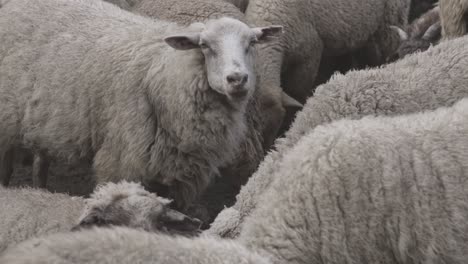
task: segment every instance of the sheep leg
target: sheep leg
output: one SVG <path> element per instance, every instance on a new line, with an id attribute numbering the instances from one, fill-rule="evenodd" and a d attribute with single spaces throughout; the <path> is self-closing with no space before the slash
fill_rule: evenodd
<path id="1" fill-rule="evenodd" d="M 41 151 L 36 154 L 34 158 L 33 167 L 33 186 L 36 187 L 42 188 L 46 188 L 47 178 L 47 176 L 50 164 L 49 160 L 47 156 L 44 152 Z"/>
<path id="2" fill-rule="evenodd" d="M 4 186 L 8 186 L 13 172 L 14 152 L 13 148 L 11 148 L 4 153 L 2 159 L 1 157 L 0 172 L 0 183 Z"/>

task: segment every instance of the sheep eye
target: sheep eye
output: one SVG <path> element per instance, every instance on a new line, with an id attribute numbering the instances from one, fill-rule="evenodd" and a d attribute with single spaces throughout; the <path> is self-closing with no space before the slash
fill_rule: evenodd
<path id="1" fill-rule="evenodd" d="M 254 41 L 253 39 L 246 48 L 246 50 L 245 48 L 246 53 L 250 51 L 251 47 L 253 47 L 256 43 L 255 39 Z"/>
<path id="2" fill-rule="evenodd" d="M 200 46 L 201 49 L 210 49 L 210 48 L 207 44 L 203 43 L 201 43 Z"/>

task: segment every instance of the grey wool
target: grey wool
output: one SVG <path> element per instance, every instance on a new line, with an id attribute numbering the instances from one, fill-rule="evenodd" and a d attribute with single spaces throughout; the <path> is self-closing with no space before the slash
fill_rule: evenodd
<path id="1" fill-rule="evenodd" d="M 138 183 L 122 181 L 118 183 L 107 183 L 96 188 L 89 198 L 75 197 L 59 193 L 51 193 L 40 189 L 22 188 L 6 188 L 0 187 L 0 253 L 8 247 L 29 238 L 73 230 L 80 230 L 94 226 L 127 226 L 133 228 L 138 228 L 153 232 L 158 231 L 172 234 L 193 235 L 197 233 L 201 224 L 199 220 L 190 218 L 176 211 L 169 208 L 171 201 L 148 192 Z"/>
<path id="2" fill-rule="evenodd" d="M 280 163 L 274 182 L 261 198 L 258 207 L 247 220 L 238 240 L 247 247 L 271 258 L 273 263 L 328 263 L 332 264 L 353 263 L 407 264 L 412 263 L 446 263 L 459 264 L 466 263 L 468 256 L 468 206 L 468 98 L 457 102 L 454 106 L 413 114 L 390 117 L 366 117 L 360 120 L 343 120 L 318 127 L 302 138 Z"/>
<path id="3" fill-rule="evenodd" d="M 294 0 L 290 1 L 278 0 L 250 0 L 245 14 L 248 22 L 254 25 L 284 25 L 284 33 L 279 40 L 263 46 L 259 49 L 259 56 L 266 67 L 262 67 L 258 77 L 261 85 L 269 88 L 264 91 L 274 95 L 262 104 L 274 106 L 279 105 L 272 100 L 281 101 L 281 90 L 302 103 L 313 93 L 314 83 L 322 57 L 343 55 L 361 48 L 365 48 L 367 57 L 375 64 L 381 63 L 396 49 L 399 42 L 398 35 L 388 28 L 389 25 L 406 26 L 410 4 L 410 0 Z M 285 109 L 278 108 L 273 116 L 276 120 L 270 129 L 278 129 L 285 114 Z"/>
<path id="4" fill-rule="evenodd" d="M 222 211 L 206 233 L 219 235 L 225 237 L 235 237 L 240 233 L 244 219 L 255 209 L 262 194 L 274 180 L 279 162 L 299 140 L 303 136 L 320 125 L 341 119 L 359 119 L 367 115 L 394 115 L 419 112 L 425 110 L 432 110 L 442 106 L 452 106 L 456 101 L 468 96 L 468 36 L 455 40 L 442 43 L 423 52 L 410 55 L 401 60 L 381 68 L 349 72 L 345 75 L 336 75 L 327 83 L 318 87 L 314 96 L 309 99 L 304 108 L 297 116 L 291 128 L 284 137 L 276 141 L 276 151 L 271 151 L 248 182 L 237 196 L 235 205 Z"/>
<path id="5" fill-rule="evenodd" d="M 51 263 L 60 264 L 133 264 L 137 263 L 172 264 L 186 263 L 193 264 L 267 264 L 271 263 L 265 258 L 232 241 L 203 237 L 191 239 L 179 237 L 172 237 L 160 234 L 155 234 L 124 228 L 96 228 L 80 232 L 58 234 L 29 240 L 5 252 L 0 258 L 1 264 L 24 264 L 28 263 L 41 264 Z"/>
<path id="6" fill-rule="evenodd" d="M 451 39 L 455 38 L 460 37 L 466 34 L 468 29 L 468 0 L 440 0 L 439 2 L 442 27 L 442 39 Z"/>
<path id="7" fill-rule="evenodd" d="M 218 168 L 225 165 L 235 157 L 246 132 L 245 108 L 255 90 L 254 53 L 248 48 L 256 42 L 267 42 L 271 33 L 267 28 L 250 28 L 238 20 L 223 18 L 186 27 L 167 22 L 141 17 L 104 2 L 88 0 L 47 0 L 38 2 L 30 0 L 12 0 L 0 9 L 0 152 L 2 163 L 8 163 L 7 152 L 19 146 L 47 152 L 50 156 L 64 157 L 70 160 L 92 160 L 98 182 L 117 181 L 124 179 L 143 182 L 147 186 L 163 185 L 169 187 L 169 194 L 180 208 L 186 207 L 199 196 L 219 173 Z M 216 47 L 216 52 L 228 52 L 215 58 L 206 47 L 208 42 Z"/>

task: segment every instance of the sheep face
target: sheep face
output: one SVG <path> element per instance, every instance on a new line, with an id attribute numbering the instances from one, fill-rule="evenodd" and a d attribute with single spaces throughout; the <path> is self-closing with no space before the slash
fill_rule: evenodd
<path id="1" fill-rule="evenodd" d="M 191 218 L 179 212 L 169 208 L 171 201 L 167 199 L 159 197 L 156 194 L 147 192 L 140 184 L 125 182 L 126 181 L 117 184 L 111 183 L 98 187 L 97 189 L 86 202 L 86 208 L 77 226 L 71 230 L 76 230 L 93 226 L 124 226 L 136 228 L 141 228 L 148 231 L 160 231 L 170 233 L 175 233 L 185 235 L 190 235 L 197 234 L 202 223 L 197 219 Z"/>
<path id="2" fill-rule="evenodd" d="M 165 38 L 165 41 L 172 47 L 176 49 L 183 50 L 198 48 L 204 54 L 208 82 L 211 88 L 217 92 L 224 95 L 231 101 L 245 101 L 253 92 L 255 86 L 254 55 L 254 51 L 253 46 L 257 43 L 269 41 L 275 36 L 279 35 L 282 31 L 282 26 L 274 26 L 259 28 L 250 28 L 245 24 L 237 20 L 229 18 L 222 18 L 214 20 L 210 20 L 205 24 L 198 23 L 190 25 L 192 28 L 199 27 L 198 31 L 194 33 L 176 35 Z"/>
<path id="3" fill-rule="evenodd" d="M 409 34 L 402 29 L 395 26 L 391 27 L 400 35 L 400 45 L 393 55 L 387 58 L 387 62 L 392 62 L 401 59 L 410 54 L 417 52 L 421 52 L 427 50 L 431 45 L 435 43 L 440 39 L 441 35 L 441 25 L 439 21 L 429 27 L 422 36 L 418 37 L 409 37 Z"/>

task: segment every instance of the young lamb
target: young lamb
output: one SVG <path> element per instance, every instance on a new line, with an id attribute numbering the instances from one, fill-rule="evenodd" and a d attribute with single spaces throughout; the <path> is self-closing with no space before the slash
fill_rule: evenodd
<path id="1" fill-rule="evenodd" d="M 468 23 L 468 0 L 440 0 L 440 13 L 442 28 L 442 39 L 451 39 L 459 37 L 464 35 L 467 33 Z"/>
<path id="2" fill-rule="evenodd" d="M 247 220 L 238 240 L 247 247 L 271 258 L 273 263 L 391 263 L 395 264 L 414 263 L 444 263 L 459 264 L 466 263 L 468 256 L 468 156 L 468 97 L 449 107 L 416 114 L 391 117 L 367 117 L 360 120 L 344 120 L 321 126 L 302 138 L 281 161 L 273 183 L 261 198 L 258 207 Z"/>
<path id="3" fill-rule="evenodd" d="M 0 155 L 3 165 L 0 177 L 7 178 L 9 157 L 5 153 L 20 146 L 46 152 L 48 155 L 76 159 L 92 160 L 98 182 L 117 181 L 123 179 L 139 181 L 150 187 L 163 185 L 169 187 L 169 194 L 180 208 L 185 208 L 202 193 L 208 184 L 219 174 L 218 169 L 234 158 L 246 132 L 245 108 L 254 91 L 255 83 L 253 45 L 266 42 L 279 32 L 277 27 L 250 28 L 238 20 L 223 18 L 195 24 L 188 28 L 131 14 L 109 3 L 91 0 L 15 0 L 7 2 L 0 10 L 0 130 Z"/>
<path id="4" fill-rule="evenodd" d="M 92 226 L 106 226 L 111 225 L 132 227 L 154 232 L 159 231 L 174 234 L 193 235 L 198 233 L 201 222 L 197 219 L 190 218 L 170 208 L 170 201 L 148 192 L 139 184 L 123 181 L 118 183 L 107 183 L 96 188 L 89 198 L 85 199 L 81 197 L 72 197 L 66 194 L 54 193 L 36 189 L 24 188 L 13 189 L 7 188 L 0 188 L 0 252 L 4 250 L 9 246 L 33 237 L 60 232 L 68 231 L 72 229 L 76 230 Z"/>
<path id="5" fill-rule="evenodd" d="M 191 239 L 180 237 L 172 237 L 159 234 L 155 234 L 119 227 L 121 228 L 96 228 L 82 232 L 58 234 L 29 240 L 20 244 L 14 248 L 7 250 L 0 258 L 0 262 L 6 264 L 24 264 L 28 263 L 41 264 L 51 263 L 58 264 L 129 264 L 141 263 L 164 264 L 177 264 L 181 263 L 196 264 L 269 264 L 269 260 L 232 241 L 203 237 Z"/>
<path id="6" fill-rule="evenodd" d="M 401 41 L 399 46 L 395 53 L 389 57 L 387 61 L 391 62 L 404 57 L 410 54 L 427 50 L 432 45 L 437 44 L 441 37 L 441 26 L 439 13 L 441 9 L 437 6 L 421 16 L 410 24 L 406 30 L 404 30 L 396 26 L 390 26 L 398 32 Z"/>
<path id="7" fill-rule="evenodd" d="M 278 139 L 276 143 L 276 151 L 271 152 L 267 155 L 257 171 L 249 180 L 238 195 L 235 205 L 222 211 L 218 216 L 207 233 L 228 237 L 234 237 L 238 235 L 242 227 L 243 219 L 251 213 L 257 205 L 264 190 L 268 189 L 279 168 L 278 163 L 297 142 L 300 138 L 320 125 L 339 119 L 358 119 L 368 115 L 395 115 L 435 109 L 442 106 L 451 106 L 457 101 L 468 96 L 468 36 L 459 39 L 443 43 L 431 48 L 425 52 L 414 54 L 394 63 L 381 68 L 350 72 L 345 75 L 336 75 L 326 84 L 319 86 L 314 96 L 310 98 L 304 108 L 297 116 L 291 128 L 284 138 Z"/>

